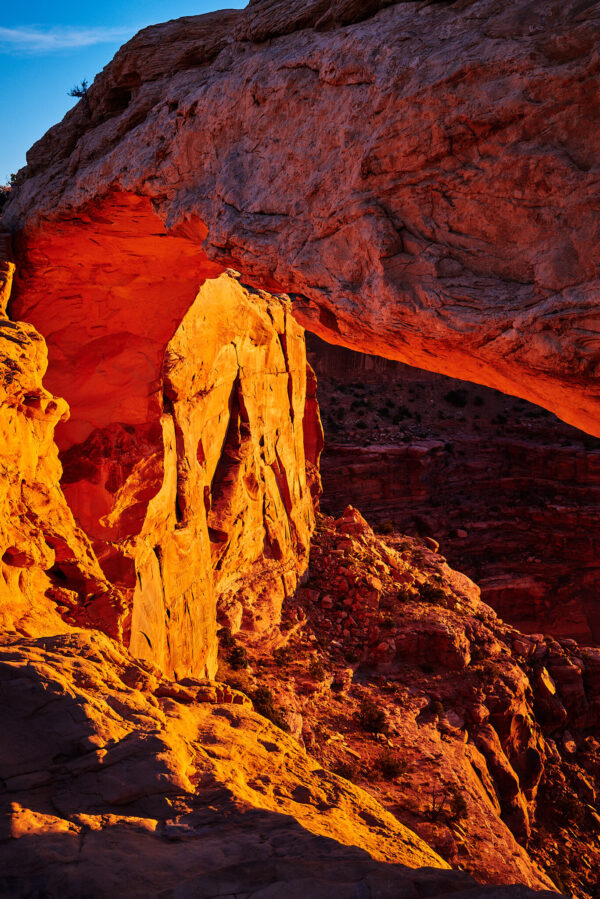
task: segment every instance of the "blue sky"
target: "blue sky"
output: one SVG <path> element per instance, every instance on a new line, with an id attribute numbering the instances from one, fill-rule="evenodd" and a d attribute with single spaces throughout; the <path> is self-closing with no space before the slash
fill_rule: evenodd
<path id="1" fill-rule="evenodd" d="M 76 101 L 68 96 L 68 90 L 86 78 L 89 82 L 110 60 L 119 47 L 142 27 L 186 15 L 195 15 L 221 8 L 243 8 L 248 0 L 172 0 L 104 0 L 100 3 L 86 3 L 62 0 L 50 3 L 46 0 L 4 4 L 0 25 L 0 121 L 2 125 L 0 137 L 0 185 L 25 164 L 25 154 L 29 147 L 57 122 Z"/>

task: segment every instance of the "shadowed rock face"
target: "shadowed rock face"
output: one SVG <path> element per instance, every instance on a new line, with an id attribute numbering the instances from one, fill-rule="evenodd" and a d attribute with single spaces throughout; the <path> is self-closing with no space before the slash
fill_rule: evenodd
<path id="1" fill-rule="evenodd" d="M 14 304 L 20 315 L 39 288 L 53 305 L 64 286 L 49 279 L 54 264 L 67 274 L 76 268 L 83 284 L 93 281 L 87 250 L 74 256 L 56 243 L 58 222 L 93 214 L 100 244 L 109 188 L 148 198 L 169 229 L 200 243 L 210 259 L 239 268 L 254 284 L 294 293 L 295 314 L 331 340 L 493 386 L 537 402 L 591 433 L 599 433 L 597 372 L 598 186 L 595 170 L 600 133 L 596 112 L 598 3 L 543 4 L 522 0 L 509 6 L 496 0 L 454 4 L 314 2 L 291 14 L 287 2 L 258 2 L 242 12 L 191 17 L 146 29 L 121 49 L 80 103 L 31 150 L 5 221 L 22 235 L 19 254 L 23 264 Z M 115 257 L 112 284 L 129 293 L 138 279 L 175 281 L 193 297 L 205 263 L 192 272 L 142 253 L 126 265 L 130 273 L 125 285 Z M 48 242 L 47 259 L 35 258 L 35 244 Z M 134 230 L 136 222 L 121 222 L 120 231 Z"/>

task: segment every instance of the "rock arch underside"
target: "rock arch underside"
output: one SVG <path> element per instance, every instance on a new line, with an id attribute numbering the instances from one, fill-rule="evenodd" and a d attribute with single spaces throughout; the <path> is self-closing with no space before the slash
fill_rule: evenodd
<path id="1" fill-rule="evenodd" d="M 485 883 L 519 883 L 493 895 L 529 896 L 528 888 L 567 889 L 567 860 L 534 845 L 544 807 L 574 788 L 578 806 L 571 849 L 589 862 L 572 895 L 590 896 L 598 854 L 594 802 L 600 770 L 600 650 L 518 635 L 481 603 L 477 587 L 424 544 L 385 544 L 352 509 L 336 523 L 318 518 L 319 460 L 323 442 L 314 375 L 306 359 L 304 328 L 340 345 L 485 385 L 539 404 L 587 433 L 600 437 L 599 184 L 599 2 L 315 0 L 253 0 L 246 9 L 185 18 L 146 28 L 121 49 L 78 104 L 30 150 L 3 213 L 2 428 L 4 465 L 0 597 L 7 746 L 0 751 L 2 787 L 9 803 L 3 895 L 25 895 L 19 883 L 76 896 L 86 882 L 101 897 L 128 883 L 128 895 L 203 896 L 439 896 L 477 888 L 470 876 L 447 867 L 466 867 Z M 239 640 L 237 657 L 281 653 L 311 617 L 310 603 L 318 603 L 311 648 L 350 641 L 361 620 L 366 643 L 346 645 L 343 670 L 357 662 L 383 680 L 409 659 L 426 676 L 432 659 L 467 685 L 458 711 L 447 712 L 433 689 L 422 702 L 415 684 L 406 687 L 413 745 L 423 742 L 437 776 L 459 770 L 474 810 L 457 830 L 438 831 L 443 817 L 432 794 L 426 823 L 401 817 L 306 754 L 319 731 L 289 692 L 293 740 L 254 711 L 243 687 L 216 683 L 219 626 Z M 427 588 L 431 603 L 404 637 L 392 613 L 370 620 L 388 588 L 403 596 Z M 351 573 L 367 551 L 373 556 L 354 589 Z M 331 622 L 339 591 L 346 624 Z M 488 834 L 486 846 L 473 849 L 476 827 Z M 319 568 L 328 551 L 341 567 Z"/>

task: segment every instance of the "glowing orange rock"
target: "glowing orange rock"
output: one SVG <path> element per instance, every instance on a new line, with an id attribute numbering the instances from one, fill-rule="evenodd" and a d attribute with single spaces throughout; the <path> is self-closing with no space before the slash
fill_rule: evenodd
<path id="1" fill-rule="evenodd" d="M 276 626 L 284 597 L 295 588 L 297 577 L 306 568 L 313 517 L 311 486 L 314 492 L 322 434 L 313 387 L 306 425 L 304 420 L 307 370 L 303 329 L 291 317 L 289 300 L 242 287 L 232 274 L 218 274 L 193 241 L 164 232 L 146 200 L 112 193 L 88 220 L 61 220 L 31 248 L 37 259 L 77 246 L 79 259 L 95 276 L 80 284 L 78 270 L 61 279 L 61 293 L 50 306 L 46 292 L 60 276 L 47 281 L 25 270 L 20 283 L 27 283 L 28 315 L 47 333 L 51 366 L 47 381 L 65 393 L 72 409 L 69 422 L 65 402 L 41 405 L 55 411 L 36 450 L 48 448 L 55 467 L 43 477 L 51 490 L 61 471 L 52 442 L 54 423 L 63 422 L 56 435 L 62 451 L 64 491 L 75 517 L 92 541 L 94 550 L 78 530 L 81 545 L 70 553 L 62 546 L 49 609 L 57 602 L 70 622 L 95 626 L 124 641 L 137 656 L 151 660 L 170 675 L 215 674 L 217 603 L 237 605 L 245 631 L 261 631 Z M 45 587 L 54 559 L 45 542 L 37 555 L 14 538 L 4 558 L 12 567 L 35 566 Z M 149 277 L 126 276 L 127 264 L 135 265 L 147 254 Z M 38 415 L 40 403 L 30 390 L 26 415 Z M 117 260 L 121 260 L 121 286 L 110 288 Z M 76 528 L 57 485 L 61 514 Z M 203 283 L 195 300 L 188 291 L 190 278 Z M 28 325 L 26 333 L 35 335 L 40 356 L 46 361 L 43 342 Z M 310 442 L 309 477 L 304 452 L 305 431 Z M 31 364 L 38 381 L 43 366 L 34 357 Z"/>
<path id="2" fill-rule="evenodd" d="M 100 606 L 110 610 L 107 630 L 113 637 L 120 637 L 125 611 L 122 597 L 105 579 L 86 536 L 76 525 L 59 484 L 61 470 L 54 438 L 55 425 L 69 416 L 66 402 L 51 395 L 41 384 L 47 361 L 44 341 L 31 325 L 2 320 L 0 324 L 0 437 L 2 468 L 0 500 L 0 628 L 3 632 L 33 635 L 56 634 L 69 628 L 66 622 L 93 625 Z"/>

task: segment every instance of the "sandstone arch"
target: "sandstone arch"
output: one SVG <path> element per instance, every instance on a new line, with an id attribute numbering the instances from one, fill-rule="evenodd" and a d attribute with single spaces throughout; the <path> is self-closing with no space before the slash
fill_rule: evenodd
<path id="1" fill-rule="evenodd" d="M 570 422 L 598 435 L 597 412 L 598 185 L 596 171 L 600 131 L 596 112 L 598 3 L 545 5 L 523 0 L 509 8 L 497 2 L 435 4 L 423 2 L 358 4 L 314 2 L 296 22 L 285 3 L 260 0 L 244 11 L 184 19 L 145 29 L 122 49 L 89 90 L 89 109 L 82 102 L 31 149 L 20 189 L 6 216 L 11 229 L 24 232 L 21 255 L 27 268 L 17 285 L 14 312 L 30 311 L 37 278 L 43 281 L 47 305 L 63 291 L 49 284 L 54 264 L 73 273 L 66 248 L 48 246 L 45 262 L 34 251 L 66 217 L 112 218 L 109 190 L 117 186 L 155 209 L 169 231 L 201 241 L 208 257 L 222 266 L 233 264 L 254 284 L 295 294 L 295 314 L 329 339 L 491 385 L 546 406 Z M 172 291 L 173 318 L 177 317 L 176 279 L 159 266 Z M 78 260 L 79 277 L 86 282 L 85 260 Z"/>

